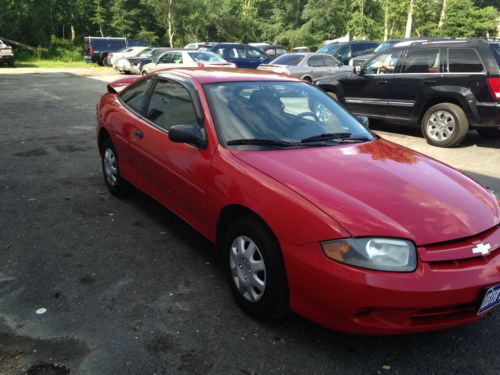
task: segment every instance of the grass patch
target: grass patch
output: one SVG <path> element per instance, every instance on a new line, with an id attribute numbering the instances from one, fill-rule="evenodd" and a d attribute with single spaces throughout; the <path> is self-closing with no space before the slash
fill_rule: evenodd
<path id="1" fill-rule="evenodd" d="M 45 68 L 80 68 L 105 69 L 102 67 L 100 67 L 96 64 L 90 64 L 83 61 L 70 61 L 68 62 L 59 60 L 47 59 L 35 59 L 31 60 L 15 60 L 15 66 L 18 67 Z"/>

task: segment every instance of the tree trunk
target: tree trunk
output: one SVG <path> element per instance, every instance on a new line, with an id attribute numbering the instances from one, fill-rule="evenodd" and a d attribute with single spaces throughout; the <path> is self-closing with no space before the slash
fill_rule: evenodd
<path id="1" fill-rule="evenodd" d="M 447 0 L 443 0 L 441 12 L 437 28 L 440 29 L 441 29 L 443 25 L 446 18 L 446 12 Z"/>
<path id="2" fill-rule="evenodd" d="M 169 40 L 170 48 L 173 48 L 174 44 L 173 42 L 175 31 L 173 27 L 173 17 L 172 6 L 173 0 L 165 0 L 166 8 L 166 14 L 168 29 L 167 31 Z"/>
<path id="3" fill-rule="evenodd" d="M 415 0 L 410 0 L 408 15 L 407 21 L 406 25 L 405 38 L 410 38 L 412 29 L 413 15 L 414 12 Z"/>
<path id="4" fill-rule="evenodd" d="M 389 37 L 389 0 L 385 0 L 384 5 L 384 41 L 386 41 Z"/>
<path id="5" fill-rule="evenodd" d="M 100 1 L 98 1 L 97 4 L 97 12 L 99 19 L 99 30 L 101 37 L 105 37 L 104 36 L 102 28 L 102 17 L 100 5 Z"/>

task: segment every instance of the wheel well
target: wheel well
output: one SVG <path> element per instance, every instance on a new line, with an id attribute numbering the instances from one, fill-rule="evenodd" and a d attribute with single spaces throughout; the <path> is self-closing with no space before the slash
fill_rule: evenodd
<path id="1" fill-rule="evenodd" d="M 99 132 L 98 139 L 98 147 L 100 154 L 102 151 L 102 145 L 107 138 L 110 138 L 110 136 L 108 132 L 105 128 L 101 128 Z"/>
<path id="2" fill-rule="evenodd" d="M 222 252 L 223 241 L 225 236 L 225 234 L 231 223 L 243 216 L 251 215 L 261 222 L 270 232 L 276 239 L 276 237 L 269 226 L 258 214 L 251 210 L 243 206 L 239 205 L 228 205 L 222 209 L 219 215 L 216 232 L 216 244 L 218 251 Z"/>
<path id="3" fill-rule="evenodd" d="M 418 118 L 418 124 L 420 125 L 425 114 L 429 108 L 437 104 L 444 103 L 451 103 L 456 105 L 460 107 L 465 113 L 465 110 L 461 104 L 456 98 L 450 97 L 440 97 L 438 98 L 433 98 L 431 99 L 423 106 Z"/>
<path id="4" fill-rule="evenodd" d="M 304 81 L 312 82 L 312 78 L 308 75 L 304 75 L 301 79 L 306 80 Z"/>

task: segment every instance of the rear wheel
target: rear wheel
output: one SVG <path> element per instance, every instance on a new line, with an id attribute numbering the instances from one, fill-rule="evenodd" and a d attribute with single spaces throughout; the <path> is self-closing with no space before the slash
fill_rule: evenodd
<path id="1" fill-rule="evenodd" d="M 476 129 L 481 136 L 487 138 L 492 138 L 496 139 L 500 138 L 500 127 L 496 127 L 498 128 L 478 128 Z"/>
<path id="2" fill-rule="evenodd" d="M 439 103 L 429 108 L 426 112 L 422 120 L 421 129 L 424 136 L 429 144 L 440 147 L 451 147 L 460 143 L 466 135 L 469 128 L 469 122 L 463 110 L 459 106 L 452 103 Z"/>
<path id="3" fill-rule="evenodd" d="M 276 318 L 285 314 L 288 310 L 288 288 L 283 260 L 278 242 L 268 228 L 258 219 L 250 214 L 235 221 L 229 228 L 225 236 L 224 249 L 224 265 L 228 281 L 232 292 L 237 302 L 244 311 L 254 318 L 265 320 Z"/>
<path id="4" fill-rule="evenodd" d="M 126 186 L 126 182 L 121 178 L 120 173 L 119 167 L 118 156 L 115 148 L 110 137 L 104 140 L 102 147 L 102 169 L 105 182 L 111 194 L 119 196 L 125 192 Z"/>

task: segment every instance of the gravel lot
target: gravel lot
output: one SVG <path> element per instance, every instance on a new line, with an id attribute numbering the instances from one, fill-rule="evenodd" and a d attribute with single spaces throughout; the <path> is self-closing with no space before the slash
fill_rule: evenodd
<path id="1" fill-rule="evenodd" d="M 0 374 L 24 373 L 31 368 L 31 374 L 64 374 L 67 368 L 74 374 L 150 374 L 179 373 L 242 374 L 283 373 L 289 374 L 324 373 L 402 374 L 423 373 L 500 374 L 500 310 L 475 325 L 434 333 L 397 337 L 365 337 L 346 335 L 324 329 L 293 315 L 268 324 L 256 322 L 241 312 L 233 301 L 211 244 L 169 211 L 138 191 L 124 200 L 109 196 L 101 176 L 100 162 L 95 142 L 95 105 L 107 82 L 119 77 L 95 70 L 3 69 L 0 75 Z M 451 149 L 439 149 L 426 145 L 415 129 L 385 126 L 376 130 L 383 136 L 432 156 L 462 170 L 496 191 L 500 191 L 500 141 L 485 140 L 472 131 L 462 147 Z M 43 315 L 35 312 L 45 308 Z"/>

